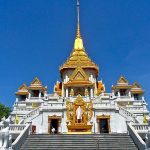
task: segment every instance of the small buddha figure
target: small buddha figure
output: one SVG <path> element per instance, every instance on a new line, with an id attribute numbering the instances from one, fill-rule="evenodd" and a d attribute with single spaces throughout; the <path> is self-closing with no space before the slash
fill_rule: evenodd
<path id="1" fill-rule="evenodd" d="M 70 94 L 71 97 L 75 96 L 74 95 L 74 91 L 75 90 L 71 89 Z"/>
<path id="2" fill-rule="evenodd" d="M 89 94 L 88 89 L 85 89 L 85 96 L 89 96 Z"/>

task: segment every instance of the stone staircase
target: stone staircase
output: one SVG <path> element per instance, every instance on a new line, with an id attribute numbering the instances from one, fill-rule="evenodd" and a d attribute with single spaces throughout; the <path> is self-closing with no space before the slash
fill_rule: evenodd
<path id="1" fill-rule="evenodd" d="M 129 135 L 125 134 L 88 134 L 84 135 L 78 134 L 64 134 L 56 135 L 40 134 L 34 135 L 29 135 L 25 142 L 22 146 L 20 150 L 138 150 L 138 149 Z"/>

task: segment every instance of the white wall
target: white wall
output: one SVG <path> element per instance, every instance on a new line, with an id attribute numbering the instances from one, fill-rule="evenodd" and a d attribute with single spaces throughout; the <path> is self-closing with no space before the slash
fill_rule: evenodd
<path id="1" fill-rule="evenodd" d="M 95 117 L 93 119 L 93 124 L 95 124 L 95 132 L 98 133 L 98 122 L 97 124 L 96 116 L 106 115 L 110 115 L 110 127 L 111 133 L 127 133 L 126 119 L 119 114 L 114 112 L 108 111 L 104 111 L 98 112 L 99 111 L 95 112 Z M 94 126 L 92 129 L 93 133 L 94 131 Z"/>

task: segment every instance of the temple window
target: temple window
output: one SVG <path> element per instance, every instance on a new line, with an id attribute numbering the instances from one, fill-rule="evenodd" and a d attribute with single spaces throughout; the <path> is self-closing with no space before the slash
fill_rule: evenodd
<path id="1" fill-rule="evenodd" d="M 134 98 L 134 100 L 139 100 L 140 98 L 139 94 L 133 94 Z"/>
<path id="2" fill-rule="evenodd" d="M 25 101 L 27 96 L 25 95 L 20 95 L 18 100 L 21 101 Z"/>
<path id="3" fill-rule="evenodd" d="M 41 93 L 41 97 L 44 97 L 44 93 Z"/>
<path id="4" fill-rule="evenodd" d="M 39 90 L 33 90 L 32 93 L 32 97 L 39 97 Z"/>
<path id="5" fill-rule="evenodd" d="M 120 96 L 127 96 L 127 90 L 125 89 L 120 89 Z"/>

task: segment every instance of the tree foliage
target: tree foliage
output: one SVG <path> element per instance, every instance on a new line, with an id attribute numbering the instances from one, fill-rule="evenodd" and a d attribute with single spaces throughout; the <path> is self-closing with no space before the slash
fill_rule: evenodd
<path id="1" fill-rule="evenodd" d="M 0 122 L 1 120 L 5 115 L 6 119 L 10 114 L 11 110 L 9 107 L 7 107 L 4 105 L 0 103 Z"/>

